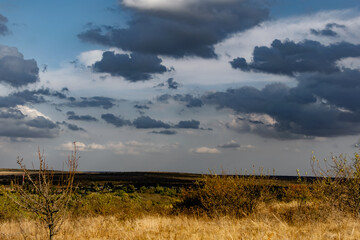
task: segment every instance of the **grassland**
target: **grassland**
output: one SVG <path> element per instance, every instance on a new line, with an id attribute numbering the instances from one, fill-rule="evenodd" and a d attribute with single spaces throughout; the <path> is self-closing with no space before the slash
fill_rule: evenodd
<path id="1" fill-rule="evenodd" d="M 264 177 L 252 176 L 228 176 L 169 173 L 103 173 L 83 173 L 76 174 L 75 189 L 60 231 L 53 239 L 226 239 L 360 239 L 360 226 L 359 209 L 355 209 L 360 200 L 350 197 L 360 190 L 358 182 L 337 182 L 331 178 Z M 0 239 L 47 239 L 46 229 L 36 217 L 18 206 L 4 195 L 0 195 Z M 22 181 L 21 173 L 6 168 L 0 176 L 3 184 L 9 189 L 13 180 Z M 31 192 L 31 187 L 25 183 L 24 188 Z"/>
<path id="2" fill-rule="evenodd" d="M 242 239 L 246 240 L 251 239 L 257 240 L 262 239 L 268 240 L 273 239 L 305 239 L 320 240 L 343 239 L 360 239 L 360 221 L 352 218 L 343 218 L 322 222 L 305 222 L 300 225 L 291 225 L 279 220 L 274 217 L 255 216 L 241 219 L 221 217 L 216 219 L 196 218 L 185 216 L 147 216 L 130 220 L 120 221 L 114 217 L 107 217 L 99 216 L 97 217 L 91 217 L 81 218 L 74 220 L 67 220 L 63 225 L 62 229 L 55 239 L 81 240 L 98 239 L 157 239 L 161 240 L 172 239 L 202 239 L 207 240 L 211 239 L 215 240 L 222 239 Z M 39 227 L 36 221 L 23 220 L 19 222 L 10 221 L 4 222 L 0 225 L 0 239 L 46 239 L 46 233 L 44 229 Z"/>

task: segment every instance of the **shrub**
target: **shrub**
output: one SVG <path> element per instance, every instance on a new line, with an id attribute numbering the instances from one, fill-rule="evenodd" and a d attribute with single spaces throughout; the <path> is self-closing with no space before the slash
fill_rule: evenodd
<path id="1" fill-rule="evenodd" d="M 314 155 L 312 158 L 312 166 L 314 174 L 317 176 L 316 180 L 313 185 L 314 190 L 314 194 L 318 199 L 328 203 L 330 206 L 342 211 L 346 211 L 358 216 L 360 212 L 360 157 L 358 153 L 355 153 L 353 158 L 348 159 L 346 155 L 332 156 L 330 161 L 325 160 L 319 161 Z"/>
<path id="2" fill-rule="evenodd" d="M 263 182 L 264 177 L 248 176 L 237 176 L 217 175 L 213 174 L 204 176 L 201 180 L 196 183 L 195 187 L 183 191 L 181 202 L 175 206 L 177 210 L 181 210 L 193 214 L 204 214 L 210 217 L 214 217 L 224 215 L 230 215 L 238 217 L 242 217 L 252 213 L 255 211 L 259 204 L 267 198 L 269 191 L 269 185 Z"/>

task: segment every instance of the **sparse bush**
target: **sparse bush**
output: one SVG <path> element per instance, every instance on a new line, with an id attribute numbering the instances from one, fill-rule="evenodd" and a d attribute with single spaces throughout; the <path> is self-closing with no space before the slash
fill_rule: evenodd
<path id="1" fill-rule="evenodd" d="M 313 185 L 314 190 L 314 194 L 319 200 L 327 203 L 338 210 L 352 213 L 356 216 L 359 216 L 360 212 L 360 157 L 358 153 L 355 153 L 353 158 L 349 159 L 346 155 L 342 155 L 336 156 L 332 155 L 330 161 L 325 160 L 319 161 L 314 155 L 312 158 L 312 163 L 313 171 L 317 178 Z"/>
<path id="2" fill-rule="evenodd" d="M 68 169 L 60 178 L 55 180 L 55 171 L 49 168 L 48 164 L 46 163 L 44 155 L 38 150 L 39 169 L 36 171 L 36 175 L 31 173 L 23 162 L 23 159 L 18 158 L 17 162 L 23 171 L 26 178 L 29 184 L 24 187 L 22 185 L 14 184 L 13 187 L 12 192 L 4 191 L 8 198 L 25 211 L 35 214 L 48 228 L 48 235 L 50 240 L 57 233 L 64 219 L 64 214 L 66 213 L 66 209 L 72 197 L 74 179 L 78 164 L 77 150 L 74 142 L 74 149 L 66 162 Z"/>

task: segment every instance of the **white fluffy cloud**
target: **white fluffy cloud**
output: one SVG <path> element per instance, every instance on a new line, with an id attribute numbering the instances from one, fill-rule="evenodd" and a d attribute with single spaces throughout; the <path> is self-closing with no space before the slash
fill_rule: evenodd
<path id="1" fill-rule="evenodd" d="M 42 113 L 37 110 L 33 108 L 31 108 L 27 106 L 21 105 L 17 105 L 16 108 L 22 112 L 22 114 L 26 115 L 27 117 L 31 119 L 35 119 L 37 117 L 43 117 L 49 120 L 51 120 L 51 118 Z"/>
<path id="2" fill-rule="evenodd" d="M 105 144 L 92 143 L 88 144 L 81 142 L 76 142 L 77 149 L 80 151 L 108 150 L 113 152 L 119 155 L 137 155 L 146 153 L 157 152 L 167 152 L 174 149 L 178 149 L 178 144 L 161 144 L 147 143 L 135 141 L 129 141 L 125 142 L 109 142 Z M 60 150 L 64 150 L 69 151 L 73 150 L 73 142 L 68 142 L 61 145 Z"/>
<path id="3" fill-rule="evenodd" d="M 218 149 L 214 148 L 203 147 L 199 147 L 199 148 L 189 150 L 191 151 L 191 152 L 203 154 L 203 153 L 210 154 L 217 154 L 221 153 Z"/>
<path id="4" fill-rule="evenodd" d="M 123 0 L 122 3 L 127 6 L 130 7 L 141 9 L 150 10 L 156 10 L 177 11 L 183 11 L 188 10 L 189 7 L 193 4 L 198 2 L 207 3 L 214 3 L 218 2 L 223 3 L 233 2 L 237 0 L 170 0 L 172 1 L 166 0 Z"/>

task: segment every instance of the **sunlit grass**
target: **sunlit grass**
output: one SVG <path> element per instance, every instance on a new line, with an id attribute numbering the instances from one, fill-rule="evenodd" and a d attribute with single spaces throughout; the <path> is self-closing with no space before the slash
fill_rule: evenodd
<path id="1" fill-rule="evenodd" d="M 316 240 L 327 239 L 360 239 L 360 220 L 345 216 L 339 217 L 334 216 L 323 221 L 315 222 L 311 221 L 307 222 L 305 221 L 298 224 L 290 224 L 280 219 L 277 215 L 261 214 L 251 216 L 244 218 L 237 218 L 223 217 L 210 219 L 205 217 L 191 217 L 182 215 L 178 216 L 146 216 L 124 221 L 113 217 L 100 216 L 96 217 L 84 217 L 76 219 L 69 219 L 65 221 L 60 232 L 54 239 L 75 239 L 79 240 L 98 239 L 312 239 Z M 45 230 L 39 227 L 38 222 L 24 219 L 19 222 L 13 221 L 6 221 L 0 224 L 0 239 L 46 239 L 47 237 Z"/>

